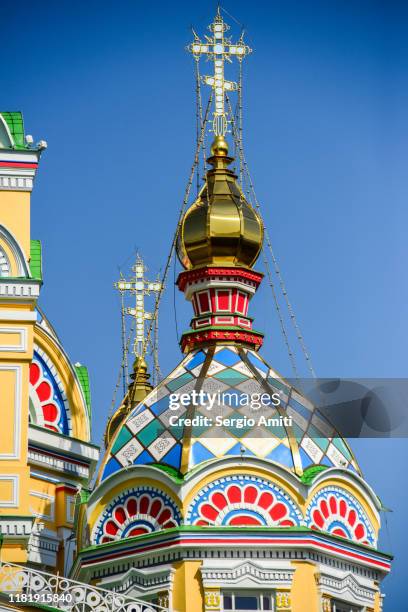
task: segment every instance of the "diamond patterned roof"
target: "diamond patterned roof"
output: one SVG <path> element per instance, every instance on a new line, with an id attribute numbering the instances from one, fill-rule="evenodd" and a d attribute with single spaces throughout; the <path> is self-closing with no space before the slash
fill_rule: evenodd
<path id="1" fill-rule="evenodd" d="M 315 409 L 311 403 L 284 380 L 256 352 L 232 345 L 201 349 L 188 354 L 174 371 L 157 386 L 128 416 L 112 440 L 102 467 L 102 480 L 124 467 L 134 464 L 159 464 L 169 466 L 184 474 L 206 461 L 228 456 L 254 456 L 278 463 L 300 475 L 312 465 L 344 467 L 359 472 L 358 466 L 346 442 L 341 439 L 326 418 Z M 277 419 L 282 416 L 292 416 L 292 425 L 277 425 L 259 424 L 258 413 L 240 399 L 256 394 L 280 392 L 281 403 L 278 407 L 268 407 L 267 416 Z M 210 411 L 208 401 L 187 402 L 174 411 L 174 395 L 189 394 L 190 399 L 193 391 L 208 394 L 223 393 L 223 401 L 214 400 Z M 190 425 L 181 420 L 201 416 Z M 223 421 L 222 425 L 215 423 L 217 414 Z M 232 397 L 234 401 L 225 402 L 225 397 Z"/>

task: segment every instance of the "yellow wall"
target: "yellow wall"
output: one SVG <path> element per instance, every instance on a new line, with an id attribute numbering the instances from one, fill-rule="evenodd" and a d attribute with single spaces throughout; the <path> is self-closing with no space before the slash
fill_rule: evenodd
<path id="1" fill-rule="evenodd" d="M 28 424 L 29 364 L 32 358 L 33 350 L 33 321 L 10 322 L 2 317 L 6 304 L 0 302 L 0 379 L 2 415 L 0 431 L 0 478 L 4 480 L 8 477 L 14 481 L 14 504 L 3 500 L 3 505 L 0 509 L 0 514 L 29 515 L 29 468 L 27 464 Z M 28 303 L 25 308 L 15 308 L 14 304 L 7 303 L 7 312 L 30 313 L 32 309 Z M 5 484 L 6 489 L 10 486 Z"/>
<path id="2" fill-rule="evenodd" d="M 296 570 L 293 577 L 293 581 L 291 591 L 291 612 L 320 612 L 320 598 L 316 579 L 317 571 L 315 564 L 307 561 L 297 561 L 292 563 Z"/>
<path id="3" fill-rule="evenodd" d="M 174 612 L 203 612 L 203 606 L 204 594 L 201 585 L 201 580 L 200 571 L 201 561 L 184 561 L 174 565 L 176 572 L 174 577 L 173 592 L 173 608 Z"/>
<path id="4" fill-rule="evenodd" d="M 0 191 L 0 224 L 4 226 L 13 236 L 22 248 L 25 256 L 27 262 L 30 255 L 30 192 L 16 191 Z"/>

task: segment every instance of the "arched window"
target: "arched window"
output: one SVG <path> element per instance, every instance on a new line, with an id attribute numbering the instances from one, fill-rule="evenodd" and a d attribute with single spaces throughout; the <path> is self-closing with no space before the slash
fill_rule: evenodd
<path id="1" fill-rule="evenodd" d="M 10 275 L 10 263 L 8 258 L 6 254 L 2 248 L 0 246 L 0 277 L 9 277 Z"/>

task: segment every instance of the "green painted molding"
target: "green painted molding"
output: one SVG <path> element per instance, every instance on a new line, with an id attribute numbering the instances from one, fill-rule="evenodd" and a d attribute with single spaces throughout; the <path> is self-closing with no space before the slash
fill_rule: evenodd
<path id="1" fill-rule="evenodd" d="M 16 149 L 25 150 L 30 149 L 25 141 L 25 137 L 23 116 L 20 111 L 10 112 L 5 111 L 0 113 L 2 117 L 6 123 L 8 127 L 13 140 L 13 148 Z"/>
<path id="2" fill-rule="evenodd" d="M 315 478 L 319 473 L 328 469 L 328 467 L 327 466 L 319 465 L 314 465 L 316 466 L 311 466 L 306 469 L 300 478 L 302 482 L 303 483 L 308 485 L 312 483 Z"/>
<path id="3" fill-rule="evenodd" d="M 83 365 L 79 364 L 75 364 L 74 367 L 84 395 L 87 409 L 89 418 L 91 421 L 91 397 L 90 386 L 89 373 L 87 367 Z"/>
<path id="4" fill-rule="evenodd" d="M 42 269 L 42 246 L 40 240 L 30 240 L 30 266 L 31 276 L 35 279 L 43 282 Z"/>

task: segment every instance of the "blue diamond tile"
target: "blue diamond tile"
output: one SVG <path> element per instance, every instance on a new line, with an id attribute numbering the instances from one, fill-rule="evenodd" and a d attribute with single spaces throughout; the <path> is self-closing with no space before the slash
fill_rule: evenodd
<path id="1" fill-rule="evenodd" d="M 214 355 L 214 359 L 223 365 L 228 366 L 232 366 L 240 361 L 240 356 L 235 352 L 227 348 L 221 350 Z"/>
<path id="2" fill-rule="evenodd" d="M 326 455 L 321 459 L 320 464 L 325 465 L 331 467 L 333 467 L 334 464 L 330 461 Z"/>
<path id="3" fill-rule="evenodd" d="M 154 459 L 147 450 L 145 450 L 134 460 L 133 464 L 145 464 L 154 463 L 155 461 Z"/>
<path id="4" fill-rule="evenodd" d="M 207 449 L 199 442 L 194 442 L 191 449 L 192 464 L 195 465 L 204 461 L 215 458 L 215 455 Z"/>
<path id="5" fill-rule="evenodd" d="M 181 446 L 179 442 L 160 460 L 160 463 L 166 464 L 178 469 L 180 468 L 181 460 Z"/>
<path id="6" fill-rule="evenodd" d="M 120 463 L 113 457 L 108 461 L 108 462 L 105 467 L 102 478 L 102 481 L 113 473 L 121 469 L 122 467 Z"/>
<path id="7" fill-rule="evenodd" d="M 205 353 L 203 351 L 199 351 L 184 367 L 187 369 L 191 370 L 193 369 L 204 362 L 206 357 Z"/>
<path id="8" fill-rule="evenodd" d="M 254 453 L 247 448 L 243 443 L 238 443 L 235 445 L 225 453 L 227 455 L 242 456 L 246 457 L 249 456 L 254 456 Z M 244 453 L 241 452 L 241 448 L 242 448 L 246 449 Z"/>
<path id="9" fill-rule="evenodd" d="M 313 465 L 313 461 L 311 459 L 307 454 L 302 447 L 299 447 L 299 451 L 301 459 L 302 466 L 304 470 L 311 465 Z"/>
<path id="10" fill-rule="evenodd" d="M 252 364 L 253 365 L 260 370 L 266 373 L 269 371 L 269 367 L 262 362 L 259 358 L 255 356 L 252 352 L 248 351 L 247 355 L 249 359 L 249 360 Z"/>
<path id="11" fill-rule="evenodd" d="M 150 406 L 150 410 L 157 416 L 158 416 L 168 408 L 169 402 L 169 396 L 166 396 L 161 399 Z"/>
<path id="12" fill-rule="evenodd" d="M 301 415 L 308 421 L 311 416 L 311 411 L 307 409 L 307 408 L 292 398 L 289 404 L 293 409 L 293 410 L 297 412 Z"/>
<path id="13" fill-rule="evenodd" d="M 286 466 L 293 469 L 293 461 L 291 452 L 284 444 L 279 444 L 272 452 L 268 454 L 266 458 Z"/>

